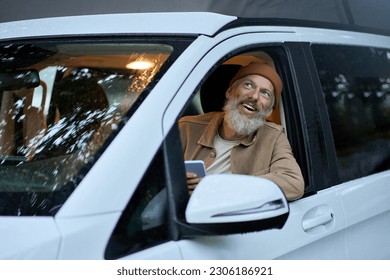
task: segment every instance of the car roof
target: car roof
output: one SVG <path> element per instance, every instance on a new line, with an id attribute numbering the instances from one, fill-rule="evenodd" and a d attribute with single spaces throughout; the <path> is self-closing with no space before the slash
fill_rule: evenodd
<path id="1" fill-rule="evenodd" d="M 237 19 L 236 17 L 212 13 L 193 12 L 187 13 L 144 13 L 122 14 L 106 14 L 58 17 L 46 18 L 23 20 L 11 22 L 0 23 L 0 39 L 4 39 L 49 36 L 74 35 L 119 34 L 167 34 L 184 35 L 197 34 L 212 35 L 228 23 Z"/>

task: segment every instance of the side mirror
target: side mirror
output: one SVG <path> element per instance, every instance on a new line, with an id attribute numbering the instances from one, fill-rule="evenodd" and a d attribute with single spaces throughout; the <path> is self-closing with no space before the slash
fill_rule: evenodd
<path id="1" fill-rule="evenodd" d="M 204 178 L 195 189 L 191 196 L 185 212 L 186 220 L 192 227 L 214 234 L 219 234 L 238 233 L 275 228 L 282 228 L 287 219 L 289 212 L 289 208 L 288 203 L 281 189 L 274 183 L 266 179 L 245 175 L 219 174 L 217 175 L 209 175 Z"/>

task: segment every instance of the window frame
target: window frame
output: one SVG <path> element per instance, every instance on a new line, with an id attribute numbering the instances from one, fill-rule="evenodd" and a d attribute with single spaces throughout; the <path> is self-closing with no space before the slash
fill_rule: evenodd
<path id="1" fill-rule="evenodd" d="M 332 159 L 335 171 L 337 173 L 337 177 L 333 184 L 334 185 L 344 183 L 364 177 L 376 174 L 377 172 L 364 175 L 360 176 L 354 175 L 354 177 L 346 180 L 341 176 L 342 170 L 339 164 L 339 158 L 337 154 L 336 143 L 335 145 L 333 134 L 331 119 L 329 115 L 328 107 L 325 96 L 322 89 L 322 84 L 320 78 L 312 49 L 312 45 L 315 45 L 323 47 L 328 45 L 333 47 L 337 47 L 339 46 L 343 48 L 347 47 L 361 49 L 369 49 L 373 48 L 381 51 L 390 50 L 389 46 L 386 48 L 382 46 L 369 45 L 365 45 L 343 44 L 336 42 L 331 42 L 327 43 L 321 42 L 312 42 L 314 43 L 307 44 L 307 46 L 310 62 L 310 66 L 313 70 L 312 73 L 316 73 L 313 76 L 313 83 L 316 83 L 316 87 L 319 87 L 319 90 L 317 94 L 319 102 L 324 109 L 324 120 L 327 121 L 323 124 L 327 131 L 326 144 L 329 148 L 331 153 L 328 157 Z"/>
<path id="2" fill-rule="evenodd" d="M 306 55 L 301 42 L 296 43 L 286 42 L 265 42 L 253 43 L 243 47 L 237 48 L 224 55 L 211 67 L 207 71 L 207 73 L 196 86 L 181 113 L 185 113 L 186 109 L 202 84 L 219 65 L 235 56 L 249 52 L 263 51 L 269 53 L 274 61 L 277 69 L 283 80 L 284 88 L 282 94 L 286 125 L 288 138 L 295 156 L 302 170 L 305 181 L 305 191 L 304 196 L 308 196 L 313 194 L 317 191 L 333 185 L 334 180 L 327 180 L 334 171 L 331 166 L 330 161 L 322 150 L 328 150 L 330 147 L 325 148 L 321 147 L 319 143 L 326 143 L 324 134 L 318 135 L 318 131 L 321 131 L 324 124 L 321 122 L 316 124 L 318 128 L 317 132 L 309 129 L 306 120 L 317 114 L 315 108 L 320 107 L 315 97 L 308 100 L 303 100 L 301 92 L 314 92 L 319 89 L 314 89 L 313 82 L 307 80 L 307 75 L 298 75 L 296 69 L 300 69 L 306 73 L 309 62 L 300 59 Z M 322 151 L 314 155 L 310 152 L 314 150 Z M 324 174 L 323 169 L 326 164 L 328 171 Z M 306 112 L 307 108 L 313 111 L 308 115 Z M 315 143 L 310 139 L 316 139 Z M 304 86 L 304 90 L 300 89 Z"/>
<path id="3" fill-rule="evenodd" d="M 313 194 L 319 189 L 323 188 L 324 183 L 318 175 L 312 175 L 314 170 L 318 170 L 317 173 L 322 172 L 322 167 L 317 167 L 322 160 L 322 155 L 318 157 L 311 156 L 310 152 L 313 148 L 309 140 L 309 136 L 307 130 L 304 109 L 299 87 L 303 84 L 307 88 L 309 92 L 313 92 L 312 83 L 307 83 L 305 79 L 297 81 L 297 76 L 294 69 L 297 67 L 306 67 L 306 64 L 302 64 L 300 60 L 291 59 L 294 55 L 298 56 L 302 55 L 302 51 L 297 50 L 295 46 L 302 43 L 289 43 L 271 42 L 261 43 L 253 43 L 249 45 L 235 49 L 222 56 L 207 72 L 207 73 L 197 85 L 193 91 L 191 96 L 187 101 L 181 112 L 183 115 L 202 84 L 222 63 L 238 55 L 250 52 L 263 51 L 269 54 L 274 61 L 277 70 L 281 76 L 284 86 L 282 94 L 287 133 L 288 138 L 295 156 L 300 165 L 305 181 L 305 196 Z"/>
<path id="4" fill-rule="evenodd" d="M 327 113 L 325 101 L 322 97 L 322 88 L 316 70 L 314 60 L 311 53 L 310 47 L 310 43 L 302 42 L 287 42 L 288 49 L 293 71 L 292 75 L 295 82 L 296 94 L 295 100 L 299 103 L 301 121 L 303 128 L 305 146 L 308 164 L 308 169 L 312 192 L 316 192 L 335 185 L 339 183 L 339 175 L 337 167 L 334 163 L 336 160 L 336 156 L 329 118 Z"/>

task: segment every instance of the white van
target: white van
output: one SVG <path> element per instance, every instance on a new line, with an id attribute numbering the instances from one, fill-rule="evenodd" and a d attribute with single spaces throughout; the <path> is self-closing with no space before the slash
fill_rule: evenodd
<path id="1" fill-rule="evenodd" d="M 250 19 L 208 12 L 176 12 L 172 13 L 126 13 L 41 18 L 0 23 L 0 258 L 7 259 L 390 259 L 390 37 L 388 31 L 306 21 Z M 187 190 L 184 161 L 177 122 L 182 116 L 220 110 L 221 92 L 236 68 L 259 58 L 274 64 L 284 83 L 281 101 L 270 120 L 284 127 L 305 180 L 305 195 L 300 199 L 289 203 L 277 185 L 264 179 L 246 175 L 223 174 L 206 176 L 190 197 Z"/>

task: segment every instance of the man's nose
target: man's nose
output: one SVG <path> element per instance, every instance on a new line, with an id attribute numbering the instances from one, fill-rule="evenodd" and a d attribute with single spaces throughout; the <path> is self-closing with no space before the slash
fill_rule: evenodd
<path id="1" fill-rule="evenodd" d="M 257 101 L 259 97 L 259 93 L 256 91 L 251 91 L 253 92 L 249 93 L 248 98 L 249 96 L 249 99 Z"/>

